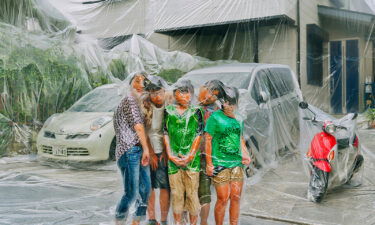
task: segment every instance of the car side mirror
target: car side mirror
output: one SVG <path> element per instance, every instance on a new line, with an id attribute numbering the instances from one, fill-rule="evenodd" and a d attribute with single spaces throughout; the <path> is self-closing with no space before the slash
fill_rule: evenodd
<path id="1" fill-rule="evenodd" d="M 299 107 L 302 109 L 307 109 L 308 107 L 308 103 L 303 101 L 299 103 Z"/>
<path id="2" fill-rule="evenodd" d="M 357 118 L 358 114 L 359 113 L 354 113 L 353 118 L 352 116 L 352 120 L 355 120 Z"/>
<path id="3" fill-rule="evenodd" d="M 260 103 L 265 103 L 269 100 L 269 96 L 266 92 L 262 91 L 260 91 L 259 99 Z"/>

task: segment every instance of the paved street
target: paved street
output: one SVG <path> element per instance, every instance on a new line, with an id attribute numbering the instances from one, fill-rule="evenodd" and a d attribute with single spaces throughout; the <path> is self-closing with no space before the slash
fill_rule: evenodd
<path id="1" fill-rule="evenodd" d="M 294 155 L 284 162 L 276 169 L 268 171 L 260 182 L 252 186 L 247 186 L 246 194 L 242 210 L 242 215 L 256 216 L 273 220 L 301 224 L 375 224 L 375 130 L 359 130 L 360 141 L 363 145 L 364 149 L 363 153 L 365 160 L 365 166 L 362 174 L 363 182 L 361 186 L 357 187 L 347 186 L 333 190 L 331 190 L 321 204 L 316 204 L 308 201 L 306 197 L 308 182 L 306 173 L 302 165 L 299 154 Z"/>
<path id="2" fill-rule="evenodd" d="M 0 165 L 0 224 L 113 224 L 115 206 L 121 194 L 121 182 L 116 166 L 113 162 L 102 164 L 85 164 L 67 165 L 63 163 L 54 163 L 41 160 L 34 156 L 19 156 L 12 158 L 0 158 Z M 364 154 L 366 162 L 363 174 L 363 185 L 359 187 L 345 187 L 332 191 L 321 204 L 316 204 L 306 201 L 307 179 L 298 154 L 294 155 L 283 161 L 277 169 L 269 170 L 260 181 L 252 185 L 248 184 L 257 178 L 248 181 L 242 203 L 241 224 L 271 225 L 298 224 L 375 224 L 375 152 L 372 142 L 375 136 L 375 131 L 366 131 L 360 131 L 360 140 L 365 146 Z M 210 220 L 214 221 L 212 214 Z"/>

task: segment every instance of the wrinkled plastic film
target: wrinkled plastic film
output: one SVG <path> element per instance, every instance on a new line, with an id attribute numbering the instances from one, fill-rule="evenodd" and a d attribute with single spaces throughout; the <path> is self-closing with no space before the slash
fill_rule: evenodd
<path id="1" fill-rule="evenodd" d="M 183 2 L 151 0 L 133 1 L 64 1 L 26 0 L 15 2 L 6 0 L 1 2 L 0 29 L 0 55 L 1 129 L 0 154 L 27 153 L 31 151 L 37 133 L 50 116 L 57 113 L 50 121 L 68 121 L 75 117 L 72 113 L 66 117 L 64 112 L 87 113 L 81 123 L 82 129 L 70 124 L 69 131 L 73 133 L 91 133 L 90 126 L 99 119 L 108 122 L 114 109 L 129 90 L 128 82 L 135 72 L 142 71 L 165 78 L 168 83 L 172 84 L 181 77 L 191 81 L 195 89 L 191 104 L 198 107 L 199 88 L 210 79 L 220 79 L 225 85 L 239 87 L 240 96 L 236 118 L 243 124 L 243 134 L 252 159 L 251 172 L 252 177 L 245 182 L 250 194 L 254 186 L 254 196 L 246 196 L 254 207 L 254 212 L 268 214 L 262 204 L 260 187 L 272 196 L 288 199 L 290 205 L 299 205 L 307 197 L 300 189 L 307 192 L 313 168 L 311 160 L 306 155 L 311 147 L 313 137 L 322 132 L 322 127 L 302 118 L 313 116 L 305 110 L 298 109 L 298 103 L 304 99 L 325 119 L 350 127 L 337 139 L 348 139 L 350 145 L 345 148 L 333 147 L 332 172 L 327 180 L 328 200 L 332 198 L 332 189 L 348 182 L 354 159 L 350 152 L 361 152 L 365 159 L 365 166 L 372 159 L 371 147 L 363 147 L 360 136 L 358 150 L 354 145 L 354 134 L 365 135 L 360 131 L 356 133 L 355 120 L 347 123 L 326 115 L 322 111 L 341 116 L 350 112 L 361 112 L 374 106 L 373 36 L 374 28 L 374 3 L 368 0 L 358 1 L 299 1 L 289 0 L 245 1 L 239 0 L 226 2 L 208 1 L 187 1 Z M 364 186 L 362 190 L 370 190 L 371 168 L 361 167 L 353 177 L 351 188 L 362 181 Z M 295 208 L 288 208 L 290 213 L 277 216 L 289 219 L 307 218 L 301 222 L 318 223 L 314 218 Z M 58 133 L 63 123 L 43 129 Z M 237 62 L 246 63 L 264 63 L 267 65 L 254 65 L 238 66 Z M 227 67 L 207 68 L 223 64 L 231 64 Z M 341 204 L 329 203 L 332 207 L 342 208 Z M 262 182 L 268 182 L 271 187 L 263 186 Z M 174 96 L 168 87 L 169 97 Z M 362 128 L 367 127 L 367 122 L 363 122 Z M 362 216 L 369 215 L 365 209 Z M 329 219 L 329 215 L 324 214 L 324 218 Z M 95 112 L 109 114 L 104 116 Z M 289 178 L 296 174 L 296 179 Z"/>

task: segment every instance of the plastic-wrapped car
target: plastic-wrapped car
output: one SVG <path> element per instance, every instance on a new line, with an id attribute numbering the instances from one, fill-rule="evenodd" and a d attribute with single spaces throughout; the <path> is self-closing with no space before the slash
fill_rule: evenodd
<path id="1" fill-rule="evenodd" d="M 37 146 L 39 155 L 46 158 L 62 160 L 83 161 L 98 161 L 110 159 L 114 159 L 116 142 L 112 119 L 113 119 L 113 112 L 124 96 L 124 85 L 118 84 L 109 84 L 98 87 L 84 96 L 74 104 L 71 108 L 64 112 L 52 115 L 44 124 L 37 137 Z"/>
<path id="2" fill-rule="evenodd" d="M 302 97 L 296 77 L 289 67 L 284 65 L 248 63 L 235 63 L 201 69 L 192 71 L 184 75 L 181 79 L 186 79 L 190 80 L 196 89 L 207 81 L 217 79 L 230 86 L 234 86 L 240 89 L 239 112 L 239 118 L 244 122 L 244 136 L 248 145 L 252 145 L 253 152 L 258 166 L 265 164 L 271 164 L 283 150 L 297 147 L 299 132 L 299 116 L 298 105 Z"/>

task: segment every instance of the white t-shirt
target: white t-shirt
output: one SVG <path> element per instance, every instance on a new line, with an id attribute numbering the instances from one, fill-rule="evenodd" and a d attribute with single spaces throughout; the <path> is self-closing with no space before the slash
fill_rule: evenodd
<path id="1" fill-rule="evenodd" d="M 164 111 L 165 107 L 163 106 L 159 108 L 158 108 L 153 105 L 152 106 L 153 110 L 151 126 L 148 132 L 149 137 L 150 141 L 156 155 L 157 154 L 162 153 L 163 149 L 164 149 L 163 138 L 163 124 L 162 126 L 164 115 Z"/>

